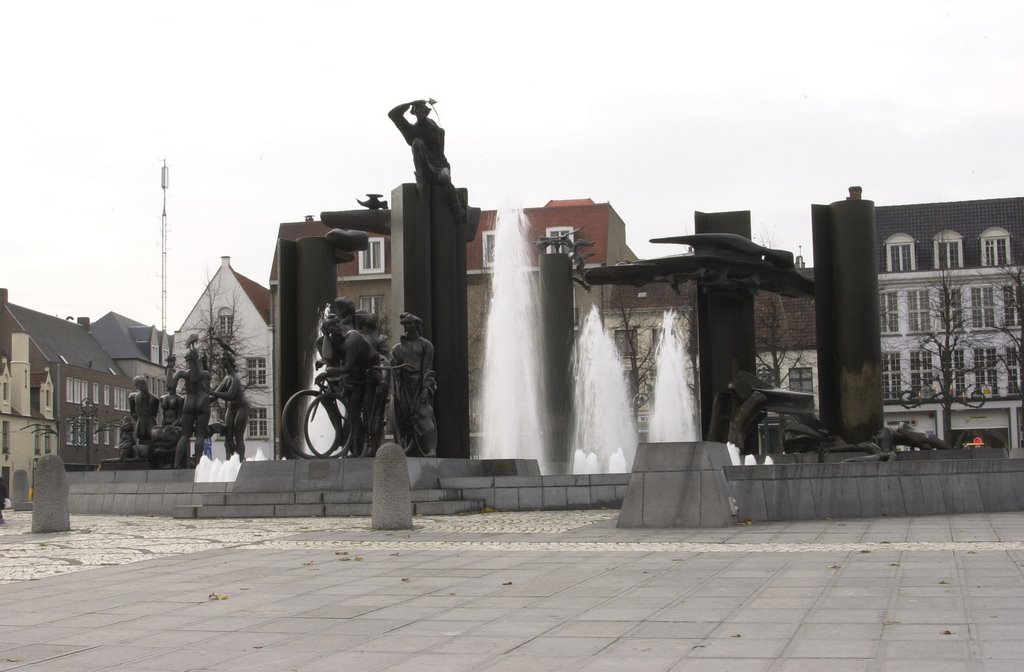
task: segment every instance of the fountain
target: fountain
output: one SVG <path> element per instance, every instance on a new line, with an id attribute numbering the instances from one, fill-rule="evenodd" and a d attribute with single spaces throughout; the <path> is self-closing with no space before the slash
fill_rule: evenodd
<path id="1" fill-rule="evenodd" d="M 586 318 L 576 343 L 573 376 L 574 389 L 573 398 L 574 417 L 572 436 L 572 445 L 574 449 L 573 473 L 626 473 L 631 467 L 636 447 L 637 431 L 629 401 L 628 384 L 619 363 L 619 358 L 613 342 L 603 327 L 598 310 L 595 305 Z"/>
<path id="2" fill-rule="evenodd" d="M 546 473 L 544 437 L 544 407 L 541 397 L 543 378 L 540 365 L 538 330 L 531 326 L 538 324 L 538 297 L 530 253 L 526 241 L 530 226 L 521 210 L 506 210 L 498 213 L 496 224 L 491 303 L 486 325 L 482 403 L 482 423 L 485 433 L 479 457 L 489 459 L 514 457 L 539 460 L 542 472 Z"/>
<path id="3" fill-rule="evenodd" d="M 696 426 L 696 417 L 691 382 L 696 380 L 689 364 L 687 349 L 679 329 L 677 314 L 673 311 L 666 311 L 663 317 L 655 359 L 656 374 L 654 392 L 654 401 L 649 424 L 648 437 L 651 442 L 699 441 L 700 433 Z"/>

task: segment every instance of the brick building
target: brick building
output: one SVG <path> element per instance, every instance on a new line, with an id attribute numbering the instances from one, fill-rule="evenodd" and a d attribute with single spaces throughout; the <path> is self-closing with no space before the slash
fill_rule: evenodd
<path id="1" fill-rule="evenodd" d="M 22 332 L 28 337 L 28 366 L 43 398 L 42 407 L 45 414 L 47 390 L 51 393 L 52 415 L 57 431 L 54 449 L 71 468 L 96 467 L 102 459 L 117 456 L 117 425 L 128 412 L 128 395 L 133 391 L 132 380 L 124 374 L 91 333 L 89 318 L 65 319 L 44 314 L 9 302 L 7 289 L 0 287 L 0 343 L 10 343 Z"/>

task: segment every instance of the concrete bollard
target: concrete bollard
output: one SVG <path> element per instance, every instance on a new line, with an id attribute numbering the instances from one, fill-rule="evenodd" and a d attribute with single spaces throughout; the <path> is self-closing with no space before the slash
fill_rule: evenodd
<path id="1" fill-rule="evenodd" d="M 10 494 L 10 498 L 12 502 L 12 508 L 16 511 L 26 511 L 32 509 L 32 504 L 29 499 L 29 484 L 27 471 L 23 469 L 16 469 L 13 474 Z"/>
<path id="2" fill-rule="evenodd" d="M 374 529 L 387 530 L 412 529 L 412 507 L 406 455 L 400 446 L 394 443 L 388 443 L 380 447 L 374 460 L 371 523 Z"/>
<path id="3" fill-rule="evenodd" d="M 70 530 L 69 499 L 69 488 L 63 461 L 56 453 L 40 457 L 36 465 L 34 497 L 32 519 L 32 533 L 40 533 L 65 532 Z"/>

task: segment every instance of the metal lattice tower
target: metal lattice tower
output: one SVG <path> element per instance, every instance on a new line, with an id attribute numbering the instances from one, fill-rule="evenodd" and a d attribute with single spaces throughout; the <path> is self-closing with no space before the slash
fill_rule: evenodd
<path id="1" fill-rule="evenodd" d="M 167 217 L 166 206 L 169 170 L 164 159 L 161 171 L 161 187 L 163 191 L 163 206 L 161 223 L 161 329 L 165 334 L 167 330 L 166 318 L 167 320 Z"/>

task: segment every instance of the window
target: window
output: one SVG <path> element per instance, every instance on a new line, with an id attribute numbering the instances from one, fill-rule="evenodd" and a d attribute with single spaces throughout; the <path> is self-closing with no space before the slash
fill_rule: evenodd
<path id="1" fill-rule="evenodd" d="M 104 385 L 103 392 L 103 404 L 110 407 L 110 389 L 109 385 Z"/>
<path id="2" fill-rule="evenodd" d="M 93 383 L 92 388 L 92 395 L 89 400 L 97 404 L 99 397 L 99 383 Z"/>
<path id="3" fill-rule="evenodd" d="M 151 360 L 155 363 L 160 363 L 159 356 L 159 345 L 155 342 L 151 344 Z"/>
<path id="4" fill-rule="evenodd" d="M 7 401 L 9 397 L 8 384 L 5 380 L 2 387 L 3 393 L 3 401 Z"/>
<path id="5" fill-rule="evenodd" d="M 359 254 L 359 273 L 383 273 L 385 270 L 384 247 L 384 238 L 380 237 L 376 237 L 368 239 L 368 248 Z"/>
<path id="6" fill-rule="evenodd" d="M 907 298 L 909 325 L 910 332 L 925 332 L 931 329 L 929 294 L 927 289 L 920 290 L 909 290 L 907 293 Z"/>
<path id="7" fill-rule="evenodd" d="M 545 232 L 546 237 L 551 238 L 566 237 L 570 247 L 574 241 L 573 229 L 570 227 L 548 227 Z M 547 253 L 555 253 L 560 252 L 568 255 L 573 250 L 562 247 L 561 249 L 554 245 L 549 245 L 543 250 Z"/>
<path id="8" fill-rule="evenodd" d="M 881 333 L 886 334 L 899 333 L 899 325 L 898 296 L 896 292 L 884 292 L 880 294 L 881 328 Z"/>
<path id="9" fill-rule="evenodd" d="M 789 369 L 789 389 L 795 391 L 809 393 L 813 393 L 813 382 L 812 369 L 809 367 L 794 367 Z"/>
<path id="10" fill-rule="evenodd" d="M 971 291 L 972 315 L 972 325 L 974 329 L 991 328 L 995 327 L 995 315 L 994 292 L 993 287 L 973 287 Z"/>
<path id="11" fill-rule="evenodd" d="M 882 376 L 882 390 L 884 399 L 898 399 L 901 394 L 902 383 L 901 376 L 900 352 L 887 352 L 882 354 L 881 368 Z"/>
<path id="12" fill-rule="evenodd" d="M 484 267 L 488 267 L 493 266 L 495 259 L 495 253 L 496 233 L 493 231 L 485 231 L 482 235 L 482 259 Z"/>
<path id="13" fill-rule="evenodd" d="M 230 336 L 233 332 L 233 314 L 230 308 L 224 308 L 219 309 L 217 319 L 217 333 L 221 336 Z"/>
<path id="14" fill-rule="evenodd" d="M 974 356 L 974 365 L 975 383 L 977 390 L 987 395 L 997 393 L 997 354 L 995 348 L 975 348 L 973 352 Z"/>
<path id="15" fill-rule="evenodd" d="M 964 326 L 963 317 L 963 307 L 962 290 L 959 288 L 947 288 L 948 293 L 947 296 L 948 304 L 946 308 L 949 314 L 951 328 L 961 328 Z"/>
<path id="16" fill-rule="evenodd" d="M 636 354 L 636 329 L 617 329 L 615 332 L 615 343 L 621 357 L 628 357 Z"/>
<path id="17" fill-rule="evenodd" d="M 1007 389 L 1007 393 L 1011 395 L 1021 395 L 1020 382 L 1019 356 L 1017 347 L 1006 347 L 1005 363 L 1008 382 Z"/>
<path id="18" fill-rule="evenodd" d="M 124 411 L 128 410 L 128 401 L 129 391 L 122 388 L 114 388 L 114 409 Z"/>
<path id="19" fill-rule="evenodd" d="M 361 296 L 359 299 L 359 308 L 363 310 L 378 316 L 382 316 L 384 312 L 384 297 L 379 295 L 375 296 Z"/>
<path id="20" fill-rule="evenodd" d="M 39 432 L 34 432 L 33 437 L 33 451 L 35 455 L 41 455 L 41 437 Z"/>
<path id="21" fill-rule="evenodd" d="M 1018 301 L 1018 293 L 1014 286 L 1004 286 L 1002 289 L 1003 315 L 1003 326 L 1008 327 L 1019 326 Z"/>
<path id="22" fill-rule="evenodd" d="M 251 409 L 248 425 L 248 436 L 251 438 L 265 438 L 269 435 L 268 424 L 268 416 L 266 408 L 254 408 Z"/>
<path id="23" fill-rule="evenodd" d="M 956 349 L 951 352 L 951 367 L 953 379 L 953 394 L 963 394 L 967 387 L 966 378 L 967 370 L 965 360 L 965 351 L 962 349 Z"/>
<path id="24" fill-rule="evenodd" d="M 10 453 L 10 422 L 5 420 L 6 421 L 2 421 L 2 430 L 0 430 L 0 452 L 5 453 Z"/>
<path id="25" fill-rule="evenodd" d="M 963 267 L 962 244 L 962 236 L 955 231 L 947 230 L 937 234 L 934 240 L 934 247 L 935 261 L 934 268 L 939 269 L 954 269 Z"/>
<path id="26" fill-rule="evenodd" d="M 267 362 L 265 358 L 246 358 L 246 364 L 248 385 L 253 386 L 265 386 L 267 383 Z"/>
<path id="27" fill-rule="evenodd" d="M 912 238 L 905 234 L 895 234 L 885 241 L 887 271 L 892 272 L 911 271 L 916 269 L 916 263 L 914 251 L 914 242 Z"/>
<path id="28" fill-rule="evenodd" d="M 981 262 L 983 266 L 999 266 L 1008 264 L 1010 262 L 1009 251 L 1009 233 L 1004 229 L 997 227 L 992 227 L 981 234 Z"/>
<path id="29" fill-rule="evenodd" d="M 910 386 L 913 391 L 922 397 L 927 393 L 932 381 L 932 356 L 930 352 L 926 351 L 914 351 L 910 353 Z"/>

